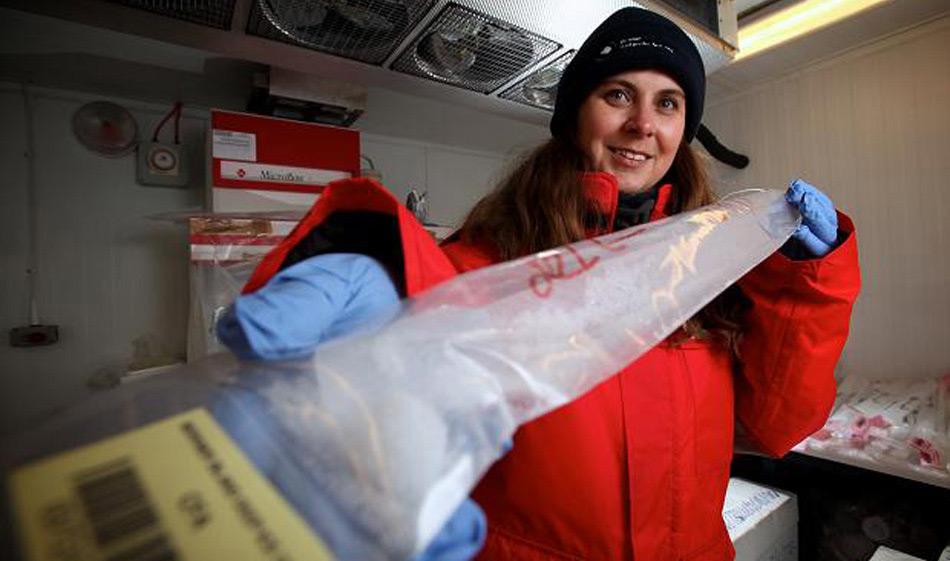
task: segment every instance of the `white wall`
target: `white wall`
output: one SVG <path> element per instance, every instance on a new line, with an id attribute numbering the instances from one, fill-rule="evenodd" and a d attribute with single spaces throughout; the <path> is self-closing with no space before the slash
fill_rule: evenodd
<path id="1" fill-rule="evenodd" d="M 750 157 L 751 165 L 742 171 L 716 166 L 723 191 L 752 186 L 783 187 L 791 178 L 802 177 L 822 188 L 857 224 L 864 286 L 852 320 L 852 331 L 841 366 L 843 373 L 874 377 L 904 377 L 941 374 L 950 370 L 950 231 L 946 221 L 950 206 L 950 18 L 946 17 L 799 71 L 706 108 L 704 120 L 723 142 Z"/>
<path id="2" fill-rule="evenodd" d="M 371 158 L 382 173 L 384 182 L 400 200 L 404 200 L 411 187 L 428 191 L 429 221 L 449 226 L 456 226 L 471 207 L 491 186 L 510 160 L 533 147 L 549 136 L 548 129 L 454 105 L 375 88 L 369 90 L 367 109 L 354 126 L 361 131 L 362 153 Z"/>
<path id="3" fill-rule="evenodd" d="M 115 159 L 101 157 L 83 148 L 71 135 L 71 116 L 84 102 L 108 98 L 127 107 L 139 123 L 141 137 L 148 136 L 169 105 L 62 90 L 31 87 L 36 154 L 37 245 L 39 264 L 37 299 L 42 322 L 59 325 L 61 341 L 50 347 L 16 348 L 0 343 L 0 433 L 17 430 L 85 395 L 87 379 L 103 369 L 123 372 L 128 368 L 183 359 L 188 300 L 188 250 L 184 226 L 147 218 L 154 214 L 199 209 L 203 204 L 203 156 L 207 109 L 191 107 L 185 111 L 183 139 L 189 145 L 195 176 L 189 189 L 145 187 L 136 184 L 133 155 Z M 412 139 L 372 133 L 363 134 L 363 151 L 372 158 L 395 194 L 403 200 L 410 186 L 429 191 L 430 218 L 443 224 L 454 224 L 487 189 L 491 180 L 511 152 L 528 145 L 525 139 L 544 137 L 543 128 L 507 120 L 499 124 L 507 137 L 496 140 L 496 151 L 484 150 L 497 116 L 479 123 L 477 117 L 434 102 L 403 97 L 375 104 L 377 126 L 368 118 L 369 127 L 386 132 L 403 129 L 414 134 Z M 18 84 L 0 84 L 0 169 L 4 170 L 0 201 L 0 324 L 3 331 L 29 323 L 27 270 L 28 262 L 26 124 L 22 90 Z M 472 130 L 473 144 L 453 146 L 430 132 L 432 119 L 450 119 Z"/>
<path id="4" fill-rule="evenodd" d="M 33 96 L 35 147 L 36 242 L 38 263 L 37 301 L 42 322 L 60 326 L 60 342 L 49 347 L 15 348 L 0 344 L 0 426 L 12 425 L 74 400 L 83 393 L 87 378 L 102 369 L 123 369 L 135 362 L 140 365 L 153 361 L 169 362 L 183 357 L 185 338 L 183 330 L 188 305 L 187 236 L 183 227 L 147 218 L 156 213 L 200 208 L 203 177 L 200 164 L 190 189 L 168 189 L 138 186 L 134 180 L 134 157 L 111 159 L 92 154 L 73 139 L 70 126 L 72 114 L 86 99 L 68 94 L 49 92 Z M 0 235 L 4 240 L 0 266 L 0 324 L 5 329 L 28 324 L 28 216 L 26 170 L 26 121 L 21 91 L 6 86 L 0 92 L 0 169 L 8 170 L 0 196 Z M 192 146 L 191 157 L 200 157 L 205 119 L 188 114 L 182 119 L 184 141 Z M 127 103 L 142 128 L 150 130 L 168 107 Z"/>
<path id="5" fill-rule="evenodd" d="M 383 182 L 396 196 L 400 201 L 404 201 L 411 188 L 428 192 L 428 221 L 447 226 L 457 226 L 471 207 L 491 186 L 504 168 L 510 156 L 504 154 L 440 145 L 378 135 L 362 134 L 361 139 L 362 153 L 370 158 L 383 176 Z"/>

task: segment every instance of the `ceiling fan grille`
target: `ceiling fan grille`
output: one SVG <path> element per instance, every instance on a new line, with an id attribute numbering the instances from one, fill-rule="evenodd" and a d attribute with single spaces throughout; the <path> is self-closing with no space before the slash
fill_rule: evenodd
<path id="1" fill-rule="evenodd" d="M 255 0 L 248 21 L 247 33 L 304 47 L 372 64 L 381 64 L 392 52 L 431 7 L 435 0 Z"/>
<path id="2" fill-rule="evenodd" d="M 561 47 L 558 43 L 498 19 L 451 2 L 402 53 L 392 66 L 394 70 L 484 93 L 491 93 Z"/>
<path id="3" fill-rule="evenodd" d="M 560 56 L 550 63 L 535 71 L 501 93 L 499 97 L 538 108 L 553 111 L 557 93 L 557 86 L 565 68 L 577 51 L 571 50 Z"/>
<path id="4" fill-rule="evenodd" d="M 112 3 L 140 9 L 170 17 L 220 29 L 229 29 L 233 14 L 235 0 L 106 0 Z"/>

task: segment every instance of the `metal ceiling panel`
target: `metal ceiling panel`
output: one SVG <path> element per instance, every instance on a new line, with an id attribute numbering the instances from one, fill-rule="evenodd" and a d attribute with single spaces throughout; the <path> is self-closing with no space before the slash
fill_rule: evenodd
<path id="1" fill-rule="evenodd" d="M 662 0 L 259 0 L 9 0 L 20 9 L 199 49 L 215 54 L 361 85 L 388 88 L 409 94 L 442 99 L 525 120 L 541 122 L 550 98 L 551 67 L 566 61 L 565 54 L 579 47 L 594 28 L 617 9 L 635 5 L 656 11 L 676 21 L 697 44 L 709 75 L 730 62 L 734 53 L 734 0 L 717 0 L 720 36 L 711 33 L 706 25 L 685 17 L 683 13 Z M 199 28 L 183 22 L 202 23 Z"/>

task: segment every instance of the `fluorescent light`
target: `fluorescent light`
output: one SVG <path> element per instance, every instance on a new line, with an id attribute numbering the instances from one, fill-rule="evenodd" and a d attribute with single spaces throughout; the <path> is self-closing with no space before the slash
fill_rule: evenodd
<path id="1" fill-rule="evenodd" d="M 736 60 L 744 58 L 815 30 L 849 17 L 863 10 L 888 0 L 805 0 L 799 3 L 740 28 L 738 32 L 739 51 L 736 56 Z"/>

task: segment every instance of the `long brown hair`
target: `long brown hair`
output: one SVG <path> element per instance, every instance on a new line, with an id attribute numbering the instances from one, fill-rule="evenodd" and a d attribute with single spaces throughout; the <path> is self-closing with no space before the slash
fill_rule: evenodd
<path id="1" fill-rule="evenodd" d="M 586 167 L 582 152 L 570 142 L 553 138 L 526 155 L 469 213 L 460 229 L 461 239 L 468 243 L 488 243 L 503 261 L 585 239 L 592 210 L 585 196 L 580 173 Z M 716 338 L 737 356 L 741 332 L 740 317 L 746 306 L 746 301 L 738 287 L 730 287 L 684 324 L 685 338 Z M 686 142 L 680 145 L 664 181 L 672 183 L 673 188 L 666 212 L 671 215 L 691 210 L 715 202 L 716 196 L 711 187 L 704 163 Z"/>
<path id="2" fill-rule="evenodd" d="M 568 142 L 552 138 L 522 158 L 492 192 L 475 205 L 466 218 L 460 230 L 461 238 L 468 242 L 489 242 L 503 261 L 577 241 L 585 237 L 584 220 L 588 210 L 580 175 L 578 171 L 584 169 L 584 158 L 578 149 Z"/>

